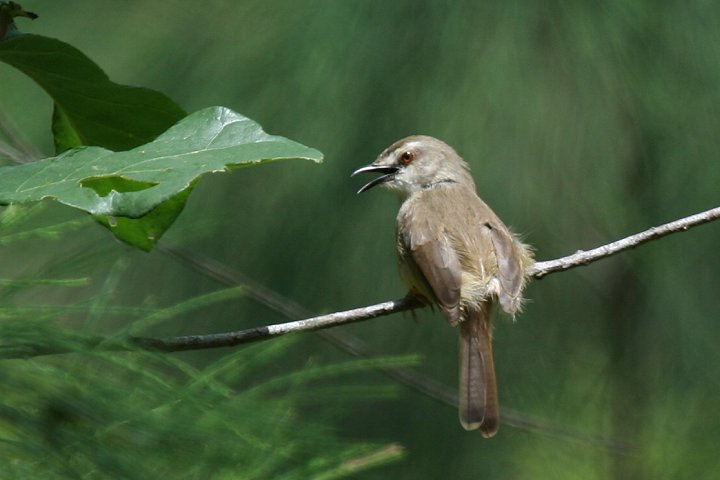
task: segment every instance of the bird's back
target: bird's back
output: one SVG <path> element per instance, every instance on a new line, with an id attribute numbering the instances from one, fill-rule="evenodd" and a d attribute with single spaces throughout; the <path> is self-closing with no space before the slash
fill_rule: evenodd
<path id="1" fill-rule="evenodd" d="M 525 269 L 531 260 L 529 254 L 492 210 L 476 194 L 474 188 L 456 183 L 449 183 L 422 190 L 409 197 L 403 204 L 398 214 L 398 248 L 402 270 L 416 270 L 413 256 L 415 252 L 428 247 L 441 250 L 436 256 L 444 268 L 458 268 L 461 309 L 481 303 L 495 297 L 500 298 L 503 308 L 513 315 L 519 304 L 519 297 L 524 281 Z M 403 275 L 407 282 L 422 293 L 428 289 L 427 279 L 421 280 L 422 285 L 418 285 L 417 274 Z M 403 267 L 403 263 L 411 264 Z"/>

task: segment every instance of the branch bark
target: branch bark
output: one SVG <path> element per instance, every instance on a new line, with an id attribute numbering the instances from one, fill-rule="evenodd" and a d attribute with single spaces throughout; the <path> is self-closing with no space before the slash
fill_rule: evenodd
<path id="1" fill-rule="evenodd" d="M 720 217 L 720 206 L 712 209 L 686 217 L 661 225 L 599 247 L 586 251 L 580 250 L 573 254 L 555 260 L 536 262 L 531 271 L 530 276 L 540 279 L 551 273 L 589 264 L 603 258 L 608 257 L 655 239 L 674 233 L 686 231 L 693 227 L 716 220 Z"/>
<path id="2" fill-rule="evenodd" d="M 231 332 L 163 338 L 155 338 L 135 337 L 131 338 L 131 344 L 144 348 L 170 352 L 234 346 L 269 339 L 290 333 L 319 330 L 327 328 L 366 320 L 423 306 L 416 298 L 407 297 L 402 299 L 384 302 L 376 305 L 323 315 L 305 319 Z"/>
<path id="3" fill-rule="evenodd" d="M 374 305 L 283 323 L 224 333 L 186 336 L 160 339 L 142 338 L 134 338 L 130 341 L 139 347 L 171 352 L 177 351 L 236 346 L 242 344 L 265 340 L 289 333 L 318 330 L 338 326 L 423 307 L 415 298 L 407 297 L 401 299 L 389 301 Z M 536 262 L 529 273 L 533 278 L 540 279 L 549 274 L 589 264 L 670 234 L 685 231 L 693 227 L 716 220 L 720 217 L 720 206 L 712 209 L 667 223 L 587 251 L 579 251 L 573 254 L 553 260 Z"/>

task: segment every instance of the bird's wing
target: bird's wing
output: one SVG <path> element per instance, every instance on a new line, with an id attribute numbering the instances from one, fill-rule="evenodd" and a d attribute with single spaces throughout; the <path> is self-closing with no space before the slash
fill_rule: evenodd
<path id="1" fill-rule="evenodd" d="M 509 314 L 514 314 L 518 309 L 520 305 L 521 293 L 524 282 L 524 274 L 520 251 L 517 242 L 506 228 L 487 222 L 484 229 L 490 237 L 494 248 L 497 265 L 497 278 L 500 284 L 500 288 L 498 292 L 498 299 L 503 310 Z"/>
<path id="2" fill-rule="evenodd" d="M 439 238 L 429 239 L 421 234 L 415 237 L 423 240 L 418 242 L 410 241 L 409 243 L 412 259 L 424 277 L 436 298 L 438 304 L 448 321 L 452 324 L 456 324 L 460 319 L 460 305 L 462 278 L 462 270 L 459 258 L 445 236 Z M 411 236 L 414 232 L 409 232 Z"/>

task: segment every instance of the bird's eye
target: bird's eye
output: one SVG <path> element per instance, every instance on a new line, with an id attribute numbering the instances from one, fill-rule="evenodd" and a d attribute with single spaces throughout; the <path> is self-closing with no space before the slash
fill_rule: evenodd
<path id="1" fill-rule="evenodd" d="M 416 156 L 415 152 L 410 151 L 406 151 L 401 154 L 400 159 L 400 163 L 404 165 L 408 165 L 410 163 L 414 160 Z"/>

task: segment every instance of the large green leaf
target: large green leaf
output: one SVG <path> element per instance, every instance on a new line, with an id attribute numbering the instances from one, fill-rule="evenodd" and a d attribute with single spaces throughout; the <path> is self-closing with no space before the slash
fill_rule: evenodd
<path id="1" fill-rule="evenodd" d="M 115 152 L 99 147 L 84 147 L 71 150 L 58 156 L 23 165 L 0 168 L 0 204 L 33 202 L 45 199 L 52 199 L 99 217 L 120 238 L 148 251 L 181 211 L 186 197 L 200 176 L 209 172 L 217 172 L 266 161 L 295 158 L 322 161 L 322 153 L 285 138 L 265 133 L 257 123 L 226 108 L 211 107 L 188 116 L 152 142 L 125 152 Z M 142 217 L 140 223 L 132 220 Z"/>
<path id="2" fill-rule="evenodd" d="M 149 142 L 185 116 L 185 112 L 167 96 L 151 89 L 121 85 L 111 82 L 106 74 L 91 60 L 76 48 L 58 40 L 37 35 L 23 34 L 0 42 L 0 60 L 18 69 L 33 79 L 48 93 L 55 103 L 53 119 L 53 129 L 57 152 L 81 145 L 91 145 L 102 146 L 115 151 L 127 150 Z"/>

